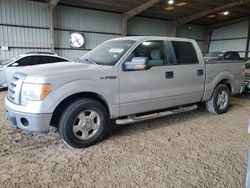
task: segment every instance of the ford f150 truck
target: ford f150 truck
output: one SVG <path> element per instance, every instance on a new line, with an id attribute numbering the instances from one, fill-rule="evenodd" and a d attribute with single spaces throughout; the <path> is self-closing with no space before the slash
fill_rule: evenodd
<path id="1" fill-rule="evenodd" d="M 163 37 L 125 37 L 110 40 L 105 42 L 86 54 L 77 63 L 58 63 L 25 68 L 14 74 L 12 80 L 9 84 L 8 93 L 5 102 L 7 119 L 16 127 L 33 132 L 47 133 L 51 125 L 56 126 L 61 137 L 66 143 L 75 148 L 83 148 L 94 144 L 103 138 L 109 130 L 110 121 L 114 121 L 118 124 L 128 124 L 196 109 L 198 103 L 205 102 L 209 112 L 220 115 L 228 110 L 230 101 L 230 95 L 236 94 L 242 91 L 244 80 L 244 64 L 238 61 L 228 63 L 216 62 L 205 64 L 202 54 L 195 40 Z"/>

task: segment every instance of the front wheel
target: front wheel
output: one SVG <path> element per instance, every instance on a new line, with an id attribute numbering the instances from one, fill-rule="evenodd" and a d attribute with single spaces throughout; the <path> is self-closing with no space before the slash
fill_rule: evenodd
<path id="1" fill-rule="evenodd" d="M 230 91 L 228 87 L 226 85 L 220 84 L 215 89 L 211 99 L 208 101 L 206 103 L 207 110 L 211 113 L 218 114 L 222 114 L 226 112 L 228 110 L 230 102 Z"/>
<path id="2" fill-rule="evenodd" d="M 58 130 L 59 134 L 64 141 L 69 145 L 75 148 L 84 148 L 93 145 L 99 141 L 105 136 L 108 131 L 109 124 L 109 120 L 108 113 L 105 107 L 100 103 L 92 99 L 85 98 L 87 99 L 80 99 L 74 102 L 68 106 L 62 115 L 59 122 Z"/>

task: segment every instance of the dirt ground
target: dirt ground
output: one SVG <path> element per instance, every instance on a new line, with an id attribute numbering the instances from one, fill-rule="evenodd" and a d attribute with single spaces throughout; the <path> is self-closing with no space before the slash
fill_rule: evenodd
<path id="1" fill-rule="evenodd" d="M 248 149 L 250 145 L 250 136 L 247 132 L 247 127 L 250 114 L 250 99 L 233 98 L 230 110 L 225 114 L 218 116 L 208 114 L 203 105 L 194 111 L 148 121 L 131 125 L 113 127 L 111 136 L 102 142 L 90 148 L 79 150 L 70 148 L 61 141 L 57 133 L 52 129 L 48 135 L 40 135 L 24 132 L 20 130 L 13 129 L 5 119 L 4 114 L 3 100 L 6 92 L 0 92 L 0 111 L 1 115 L 0 134 L 0 187 L 26 187 L 123 187 L 185 187 L 226 187 L 239 188 L 245 186 Z"/>

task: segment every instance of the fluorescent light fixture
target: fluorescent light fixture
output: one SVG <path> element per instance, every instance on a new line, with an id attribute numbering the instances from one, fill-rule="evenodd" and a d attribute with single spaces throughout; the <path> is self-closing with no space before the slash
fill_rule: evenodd
<path id="1" fill-rule="evenodd" d="M 184 2 L 180 2 L 176 4 L 177 7 L 181 7 L 186 5 L 188 3 Z"/>
<path id="2" fill-rule="evenodd" d="M 168 6 L 170 7 L 166 7 L 165 10 L 169 10 L 167 11 L 173 10 L 176 8 L 172 6 Z"/>
<path id="3" fill-rule="evenodd" d="M 214 15 L 209 15 L 208 18 L 215 18 L 217 16 L 213 14 Z"/>
<path id="4" fill-rule="evenodd" d="M 224 15 L 225 16 L 229 15 L 230 12 L 229 11 L 226 11 L 218 13 L 220 15 Z"/>
<path id="5" fill-rule="evenodd" d="M 174 3 L 174 0 L 168 0 L 168 4 L 171 5 L 175 4 Z"/>

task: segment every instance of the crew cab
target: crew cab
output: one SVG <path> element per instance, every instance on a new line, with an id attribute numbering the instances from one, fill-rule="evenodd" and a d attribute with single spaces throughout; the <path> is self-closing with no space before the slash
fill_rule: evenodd
<path id="1" fill-rule="evenodd" d="M 135 123 L 141 121 L 160 117 L 196 109 L 199 103 L 205 102 L 209 112 L 216 114 L 223 114 L 229 109 L 230 95 L 238 94 L 243 91 L 244 77 L 244 62 L 217 62 L 206 64 L 197 43 L 193 40 L 179 38 L 144 36 L 140 37 L 126 37 L 113 39 L 105 42 L 86 54 L 77 63 L 58 63 L 26 68 L 21 70 L 14 75 L 8 89 L 8 94 L 5 101 L 7 119 L 16 127 L 28 131 L 43 133 L 47 133 L 52 125 L 58 128 L 59 135 L 69 145 L 76 148 L 83 148 L 95 144 L 105 136 L 109 130 L 111 121 L 121 124 Z"/>

